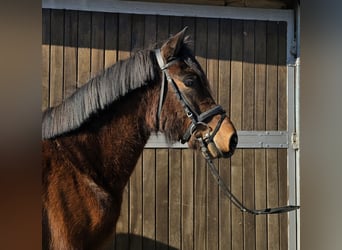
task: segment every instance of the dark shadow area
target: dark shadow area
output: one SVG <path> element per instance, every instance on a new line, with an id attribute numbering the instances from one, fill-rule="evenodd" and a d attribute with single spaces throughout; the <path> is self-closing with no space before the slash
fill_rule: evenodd
<path id="1" fill-rule="evenodd" d="M 116 237 L 114 241 L 109 243 L 103 250 L 126 250 L 130 249 L 135 250 L 152 250 L 156 249 L 165 250 L 178 250 L 177 248 L 173 247 L 161 242 L 139 235 L 120 233 L 116 235 Z"/>
<path id="2" fill-rule="evenodd" d="M 192 46 L 195 56 L 211 59 L 216 59 L 230 61 L 239 61 L 262 64 L 275 65 L 286 65 L 287 22 L 226 19 L 190 17 L 179 17 L 131 14 L 93 12 L 65 10 L 42 9 L 42 44 L 48 45 L 118 51 L 134 51 L 145 48 L 150 48 L 164 40 L 167 36 L 159 34 L 175 34 L 175 27 L 189 26 L 188 33 L 194 42 Z"/>

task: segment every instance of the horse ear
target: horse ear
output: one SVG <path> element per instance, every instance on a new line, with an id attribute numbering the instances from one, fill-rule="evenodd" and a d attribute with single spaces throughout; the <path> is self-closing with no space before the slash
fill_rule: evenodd
<path id="1" fill-rule="evenodd" d="M 161 52 L 165 60 L 168 61 L 169 58 L 177 56 L 180 49 L 183 46 L 185 34 L 188 27 L 185 27 L 184 29 L 175 35 L 171 37 L 163 44 L 161 48 Z"/>

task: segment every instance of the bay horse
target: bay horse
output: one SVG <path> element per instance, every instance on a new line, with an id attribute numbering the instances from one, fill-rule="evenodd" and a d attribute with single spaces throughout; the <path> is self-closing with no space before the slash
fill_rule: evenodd
<path id="1" fill-rule="evenodd" d="M 189 39 L 185 36 L 186 28 L 164 42 L 160 49 L 138 51 L 129 59 L 120 61 L 89 81 L 59 105 L 44 111 L 42 121 L 42 162 L 43 166 L 42 187 L 42 199 L 43 249 L 98 249 L 115 235 L 115 228 L 120 212 L 123 190 L 151 133 L 160 131 L 165 134 L 170 142 L 180 141 L 187 142 L 190 148 L 198 149 L 199 140 L 206 145 L 212 158 L 231 157 L 237 144 L 237 137 L 235 128 L 223 109 L 214 102 L 207 78 L 189 47 Z"/>

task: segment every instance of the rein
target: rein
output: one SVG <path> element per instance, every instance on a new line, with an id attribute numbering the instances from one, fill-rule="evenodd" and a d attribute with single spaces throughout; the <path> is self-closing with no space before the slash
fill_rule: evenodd
<path id="1" fill-rule="evenodd" d="M 280 207 L 273 208 L 259 209 L 261 210 L 254 209 L 250 209 L 246 207 L 239 201 L 237 197 L 235 197 L 227 186 L 225 182 L 223 181 L 208 152 L 208 148 L 203 144 L 203 142 L 202 138 L 198 138 L 199 141 L 201 145 L 201 150 L 202 154 L 208 163 L 209 169 L 211 173 L 220 187 L 222 191 L 233 203 L 236 206 L 243 212 L 247 212 L 251 214 L 257 215 L 264 214 L 275 214 L 289 212 L 300 208 L 297 206 L 292 205 Z"/>
<path id="2" fill-rule="evenodd" d="M 176 58 L 170 61 L 165 64 L 161 55 L 160 49 L 156 49 L 155 52 L 159 66 L 162 71 L 162 79 L 158 110 L 156 120 L 158 129 L 159 127 L 160 115 L 167 89 L 167 83 L 169 83 L 173 88 L 177 97 L 181 104 L 187 116 L 191 120 L 191 124 L 181 140 L 183 144 L 189 141 L 190 137 L 194 134 L 199 125 L 203 125 L 209 128 L 208 124 L 204 121 L 220 113 L 221 117 L 214 130 L 213 133 L 208 132 L 205 138 L 199 137 L 195 138 L 199 141 L 202 154 L 208 164 L 209 169 L 222 191 L 232 202 L 236 206 L 243 212 L 247 212 L 254 215 L 267 214 L 275 214 L 289 212 L 300 208 L 299 206 L 289 205 L 289 206 L 261 209 L 259 210 L 246 208 L 232 193 L 220 176 L 212 160 L 208 147 L 213 147 L 220 156 L 224 154 L 217 148 L 213 140 L 221 125 L 226 116 L 226 112 L 222 107 L 218 105 L 211 109 L 200 114 L 198 114 L 191 106 L 171 77 L 168 71 L 168 67 L 180 61 L 180 59 Z M 166 84 L 165 77 L 167 81 Z"/>

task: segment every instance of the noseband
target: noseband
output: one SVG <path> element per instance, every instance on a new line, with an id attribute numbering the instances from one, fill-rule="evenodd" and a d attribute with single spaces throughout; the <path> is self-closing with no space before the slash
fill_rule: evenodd
<path id="1" fill-rule="evenodd" d="M 156 49 L 155 52 L 159 66 L 162 71 L 162 79 L 160 96 L 156 120 L 157 128 L 159 128 L 159 124 L 161 111 L 167 90 L 167 85 L 165 79 L 166 77 L 168 83 L 173 87 L 174 91 L 184 110 L 187 116 L 191 120 L 191 124 L 181 139 L 182 144 L 188 142 L 199 126 L 203 125 L 209 128 L 209 125 L 205 122 L 216 115 L 221 115 L 221 117 L 212 133 L 211 133 L 210 128 L 208 132 L 204 137 L 199 137 L 195 138 L 200 142 L 201 151 L 208 164 L 210 170 L 215 179 L 225 195 L 243 212 L 247 212 L 255 215 L 266 214 L 272 214 L 288 212 L 299 208 L 299 206 L 289 206 L 263 209 L 259 210 L 246 208 L 232 193 L 220 176 L 212 160 L 212 157 L 207 146 L 214 147 L 219 156 L 223 156 L 222 152 L 213 141 L 213 139 L 220 128 L 226 116 L 226 113 L 221 106 L 218 105 L 211 109 L 200 114 L 197 113 L 191 106 L 174 81 L 171 77 L 168 71 L 168 67 L 182 60 L 178 58 L 171 60 L 165 64 L 163 58 L 162 58 L 160 49 Z"/>

